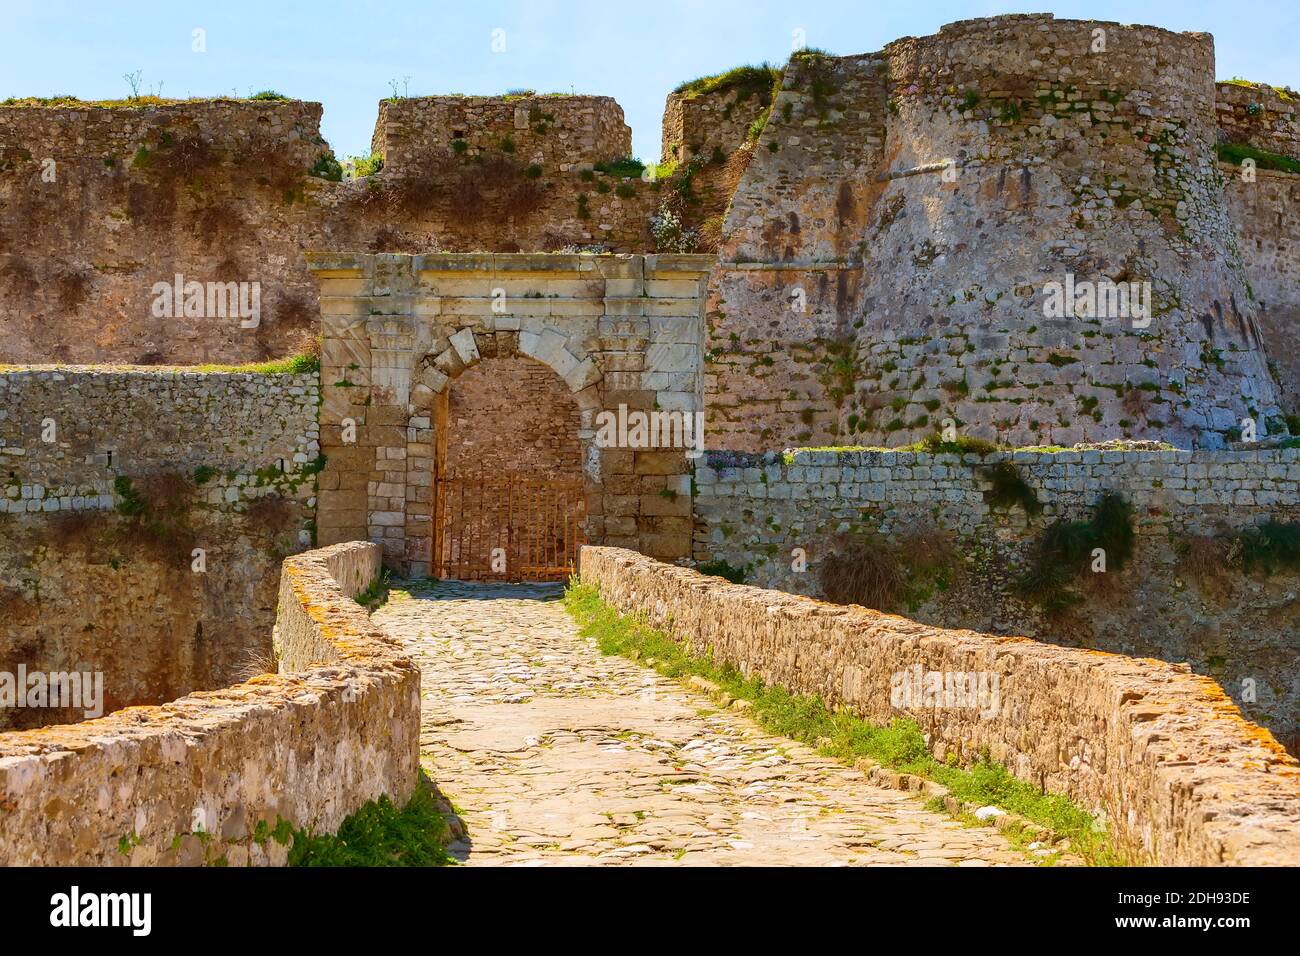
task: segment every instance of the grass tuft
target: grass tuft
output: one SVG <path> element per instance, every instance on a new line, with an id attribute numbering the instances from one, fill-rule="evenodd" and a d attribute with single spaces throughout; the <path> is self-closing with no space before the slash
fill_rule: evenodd
<path id="1" fill-rule="evenodd" d="M 1248 145 L 1236 143 L 1220 143 L 1217 148 L 1218 158 L 1222 161 L 1241 166 L 1243 160 L 1248 158 L 1254 160 L 1257 168 L 1292 173 L 1300 173 L 1300 161 Z"/>
<path id="2" fill-rule="evenodd" d="M 295 831 L 288 859 L 289 865 L 303 867 L 434 867 L 454 864 L 443 843 L 448 825 L 438 808 L 424 775 L 410 801 L 399 810 L 386 795 L 368 803 L 345 820 L 335 835 L 315 835 L 305 830 Z"/>

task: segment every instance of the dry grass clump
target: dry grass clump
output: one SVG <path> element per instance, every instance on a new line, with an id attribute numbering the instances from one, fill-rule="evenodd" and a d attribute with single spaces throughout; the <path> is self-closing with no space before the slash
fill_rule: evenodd
<path id="1" fill-rule="evenodd" d="M 94 277 L 93 271 L 85 268 L 63 267 L 53 276 L 53 284 L 58 296 L 60 307 L 69 311 L 77 309 L 89 299 Z"/>
<path id="2" fill-rule="evenodd" d="M 132 538 L 161 561 L 180 567 L 190 563 L 194 546 L 194 532 L 189 523 L 196 490 L 191 477 L 175 472 L 163 472 L 144 477 L 138 489 L 130 479 L 119 478 L 114 482 L 119 496 L 118 513 L 132 520 Z"/>
<path id="3" fill-rule="evenodd" d="M 288 142 L 265 136 L 260 136 L 251 140 L 235 158 L 236 165 L 242 174 L 253 178 L 258 184 L 267 186 L 286 194 L 293 193 L 301 187 L 306 175 L 306 170 L 302 169 Z"/>
<path id="4" fill-rule="evenodd" d="M 273 652 L 248 651 L 235 667 L 232 674 L 232 680 L 237 683 L 244 682 L 263 675 L 278 673 L 278 663 Z"/>
<path id="5" fill-rule="evenodd" d="M 92 547 L 99 542 L 104 523 L 102 513 L 94 511 L 57 512 L 47 524 L 49 531 L 48 541 L 59 551 L 81 550 L 83 554 L 88 554 Z"/>
<path id="6" fill-rule="evenodd" d="M 240 213 L 230 202 L 217 200 L 210 202 L 199 210 L 193 220 L 193 231 L 196 238 L 201 241 L 212 251 L 230 246 L 232 240 L 247 233 L 248 225 Z"/>
<path id="7" fill-rule="evenodd" d="M 838 603 L 859 605 L 880 610 L 895 610 L 918 605 L 938 590 L 944 590 L 950 585 L 958 566 L 958 556 L 950 535 L 937 527 L 913 528 L 890 537 L 877 532 L 839 535 L 832 543 L 831 554 L 820 564 L 819 575 L 821 587 L 828 600 Z"/>
<path id="8" fill-rule="evenodd" d="M 32 623 L 36 620 L 38 611 L 37 605 L 28 599 L 21 589 L 0 585 L 0 619 L 12 626 Z"/>
<path id="9" fill-rule="evenodd" d="M 272 494 L 259 497 L 248 505 L 245 514 L 250 523 L 255 527 L 273 535 L 284 533 L 296 517 L 297 509 L 295 502 L 277 495 Z"/>
<path id="10" fill-rule="evenodd" d="M 893 550 L 877 536 L 865 539 L 842 534 L 834 541 L 832 555 L 822 562 L 819 572 L 821 587 L 828 600 L 842 604 L 857 604 L 868 608 L 885 609 L 895 606 L 904 584 L 904 577 Z"/>
<path id="11" fill-rule="evenodd" d="M 1179 575 L 1195 582 L 1207 596 L 1222 597 L 1228 592 L 1234 569 L 1240 565 L 1239 548 L 1235 547 L 1237 539 L 1220 535 L 1194 535 L 1186 538 L 1179 544 L 1179 559 L 1175 569 Z"/>

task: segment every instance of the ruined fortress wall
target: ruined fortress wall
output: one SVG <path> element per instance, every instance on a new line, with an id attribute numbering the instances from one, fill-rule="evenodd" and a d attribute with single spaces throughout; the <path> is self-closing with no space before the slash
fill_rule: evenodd
<path id="1" fill-rule="evenodd" d="M 1225 195 L 1230 217 L 1236 229 L 1245 272 L 1258 312 L 1258 324 L 1263 335 L 1269 364 L 1277 383 L 1284 413 L 1300 417 L 1300 351 L 1290 345 L 1300 333 L 1300 258 L 1295 251 L 1296 236 L 1300 236 L 1300 174 L 1256 169 L 1253 181 L 1243 181 L 1240 167 L 1224 164 Z"/>
<path id="2" fill-rule="evenodd" d="M 661 158 L 663 162 L 684 162 L 695 156 L 711 157 L 717 149 L 725 156 L 731 154 L 746 140 L 751 124 L 762 115 L 767 106 L 760 95 L 751 95 L 741 98 L 735 88 L 727 88 L 715 92 L 697 93 L 689 90 L 670 93 L 666 101 L 662 124 Z"/>
<path id="3" fill-rule="evenodd" d="M 984 752 L 1020 777 L 1055 793 L 1066 793 L 1094 812 L 1104 811 L 1115 843 L 1135 861 L 1163 865 L 1286 865 L 1300 852 L 1300 767 L 1267 732 L 1248 724 L 1214 681 L 1160 662 L 1051 646 L 1022 638 L 943 629 L 859 608 L 829 605 L 806 598 L 726 582 L 616 549 L 584 548 L 581 567 L 582 581 L 597 585 L 603 599 L 622 612 L 640 614 L 715 663 L 737 666 L 743 674 L 849 709 L 877 725 L 905 716 L 917 721 L 939 760 L 951 754 L 967 765 Z M 992 713 L 964 708 L 900 709 L 891 705 L 891 677 L 917 666 L 924 672 L 988 671 L 999 675 L 999 707 Z"/>
<path id="4" fill-rule="evenodd" d="M 639 179 L 595 171 L 592 166 L 629 157 L 632 137 L 617 103 L 607 96 L 559 96 L 485 97 L 437 96 L 382 101 L 372 147 L 385 161 L 373 185 L 390 190 L 384 204 L 398 221 L 381 228 L 371 249 L 383 252 L 555 251 L 592 246 L 619 252 L 641 252 L 653 247 L 648 221 L 657 201 L 656 189 Z M 424 188 L 429 181 L 442 184 L 440 188 Z"/>
<path id="5" fill-rule="evenodd" d="M 1221 138 L 1227 142 L 1246 144 L 1272 153 L 1300 160 L 1300 94 L 1257 84 L 1251 85 L 1220 81 L 1216 86 L 1216 118 Z"/>
<path id="6" fill-rule="evenodd" d="M 386 168 L 401 170 L 424 161 L 435 148 L 450 148 L 454 140 L 464 141 L 468 152 L 501 150 L 503 138 L 513 140 L 513 151 L 525 164 L 536 163 L 555 171 L 566 172 L 631 155 L 631 131 L 616 100 L 605 96 L 527 96 L 500 97 L 448 96 L 400 98 L 381 101 L 372 144 L 373 151 L 383 156 Z"/>
<path id="7" fill-rule="evenodd" d="M 419 671 L 388 637 L 372 628 L 367 612 L 350 599 L 379 573 L 378 547 L 353 542 L 285 560 L 279 600 L 278 642 L 296 666 L 292 673 L 267 674 L 231 688 L 188 696 L 161 706 L 139 708 L 80 725 L 0 734 L 0 793 L 6 808 L 6 825 L 0 833 L 0 865 L 283 865 L 290 848 L 268 834 L 280 823 L 331 834 L 350 813 L 383 794 L 402 805 L 419 785 Z"/>
<path id="8" fill-rule="evenodd" d="M 777 444 L 819 444 L 832 442 L 839 431 L 840 405 L 852 397 L 852 341 L 849 328 L 861 287 L 861 244 L 879 187 L 874 180 L 883 159 L 886 113 L 883 65 L 878 56 L 832 58 L 819 55 L 796 55 L 787 66 L 770 114 L 728 210 L 708 300 L 705 391 L 711 445 L 754 451 Z"/>
<path id="9" fill-rule="evenodd" d="M 670 203 L 695 235 L 695 251 L 714 251 L 718 248 L 727 209 L 748 164 L 752 161 L 755 138 L 750 127 L 763 125 L 773 96 L 770 77 L 765 88 L 761 85 L 767 74 L 763 74 L 709 90 L 682 89 L 668 94 L 662 124 L 662 162 L 672 164 L 679 181 L 690 176 L 690 200 Z"/>
<path id="10" fill-rule="evenodd" d="M 1250 717 L 1290 746 L 1300 748 L 1300 640 L 1294 574 L 1247 575 L 1229 563 L 1231 536 L 1266 520 L 1300 520 L 1300 448 L 1263 450 L 995 452 L 985 456 L 882 451 L 798 451 L 782 455 L 710 453 L 695 469 L 695 559 L 745 569 L 748 583 L 823 597 L 823 574 L 850 559 L 839 555 L 854 541 L 900 547 L 904 554 L 934 530 L 943 531 L 953 555 L 936 579 L 909 581 L 910 595 L 893 610 L 927 623 L 999 633 L 1028 633 L 1043 641 L 1184 662 L 1222 682 Z M 1132 504 L 1137 550 L 1126 566 L 1079 580 L 1082 603 L 1063 614 L 1050 614 L 1018 592 L 1015 585 L 1030 565 L 1039 535 L 1056 520 L 1086 520 L 1104 491 L 1119 491 Z M 992 465 L 1009 460 L 1042 503 L 1043 513 L 1030 519 L 1019 506 L 1008 511 L 988 504 Z M 1208 566 L 1198 566 L 1189 554 L 1204 536 L 1220 541 Z"/>
<path id="11" fill-rule="evenodd" d="M 1213 41 L 1207 34 L 1175 34 L 1149 27 L 1014 16 L 952 24 L 933 37 L 902 39 L 887 46 L 892 112 L 887 149 L 892 172 L 950 158 L 960 167 L 952 184 L 936 173 L 891 180 L 877 207 L 887 224 L 870 244 L 859 341 L 858 432 L 871 442 L 920 438 L 937 418 L 952 417 L 971 433 L 1025 444 L 1152 436 L 1213 447 L 1236 438 L 1243 417 L 1280 428 L 1279 411 L 1214 159 Z M 1153 317 L 1146 328 L 1115 318 L 1051 318 L 1044 315 L 1044 285 L 1067 277 L 1151 282 Z M 1125 408 L 1105 386 L 1153 386 L 1141 408 Z M 1105 52 L 1092 52 L 1097 30 L 1104 30 Z M 1081 414 L 1085 401 L 1096 398 L 1098 416 Z"/>
<path id="12" fill-rule="evenodd" d="M 838 58 L 796 53 L 780 96 L 733 199 L 710 292 L 710 429 L 726 447 L 756 451 L 779 444 L 905 443 L 932 431 L 948 416 L 969 432 L 1018 444 L 1151 436 L 1215 447 L 1232 438 L 1246 416 L 1274 432 L 1283 427 L 1245 261 L 1222 194 L 1218 164 L 1212 41 L 1208 36 L 1030 15 L 949 24 L 932 37 L 898 39 L 878 55 Z M 1146 328 L 1101 318 L 1054 319 L 1044 315 L 1045 285 L 1067 277 L 1150 283 L 1155 316 Z M 1149 401 L 1122 404 L 1109 387 L 1143 388 Z M 796 286 L 808 299 L 806 313 L 788 307 Z M 1092 52 L 1097 30 L 1104 31 L 1106 50 Z M 800 269 L 814 258 L 822 275 Z"/>
<path id="13" fill-rule="evenodd" d="M 318 450 L 316 376 L 221 373 L 153 369 L 31 368 L 0 371 L 0 670 L 77 670 L 103 673 L 106 712 L 130 705 L 159 703 L 198 690 L 218 688 L 268 668 L 279 561 L 311 540 Z M 0 728 L 82 719 L 85 711 L 0 710 Z M 203 570 L 194 570 L 195 548 L 203 549 Z"/>
<path id="14" fill-rule="evenodd" d="M 590 169 L 596 163 L 621 158 L 630 151 L 630 134 L 617 104 L 610 98 L 557 96 L 522 99 L 445 97 L 384 102 L 376 132 L 376 148 L 387 154 L 384 170 L 353 182 L 329 181 L 330 148 L 319 135 L 320 104 L 292 101 L 193 101 L 149 106 L 35 105 L 0 107 L 0 321 L 10 333 L 0 345 L 0 363 L 240 363 L 293 354 L 312 347 L 317 334 L 318 298 L 303 257 L 305 250 L 440 251 L 537 251 L 584 247 L 641 253 L 654 247 L 648 220 L 658 202 L 657 185 Z M 257 284 L 261 312 L 254 324 L 201 310 L 158 315 L 154 284 L 184 280 Z M 450 147 L 455 132 L 465 136 L 463 152 Z"/>
<path id="15" fill-rule="evenodd" d="M 291 101 L 198 101 L 138 108 L 82 105 L 0 107 L 0 321 L 9 332 L 0 346 L 0 361 L 35 363 L 248 361 L 296 352 L 312 341 L 317 302 L 300 251 L 322 241 L 318 192 L 323 182 L 306 174 L 328 149 L 319 135 L 320 104 Z M 177 272 L 194 281 L 261 282 L 262 316 L 257 328 L 242 327 L 239 318 L 155 315 L 153 284 L 174 281 Z"/>

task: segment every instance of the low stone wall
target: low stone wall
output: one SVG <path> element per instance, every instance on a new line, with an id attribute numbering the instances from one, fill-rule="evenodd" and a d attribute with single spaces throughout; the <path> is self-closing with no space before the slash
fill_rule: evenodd
<path id="1" fill-rule="evenodd" d="M 1182 663 L 1220 682 L 1253 721 L 1267 727 L 1291 750 L 1300 752 L 1300 636 L 1295 573 L 1246 574 L 1228 559 L 1236 533 L 1267 520 L 1300 521 L 1300 448 L 1214 450 L 1140 450 L 1019 451 L 961 455 L 887 450 L 799 451 L 757 454 L 709 452 L 694 469 L 695 559 L 702 564 L 720 561 L 745 572 L 746 583 L 824 598 L 823 574 L 843 567 L 845 547 L 894 547 L 902 552 L 937 531 L 953 552 L 941 576 L 909 581 L 907 598 L 884 608 L 933 625 L 1005 634 L 1028 634 L 1041 641 Z M 1136 546 L 1129 563 L 1078 579 L 1079 604 L 1052 614 L 1017 589 L 1043 530 L 1057 520 L 1087 520 L 1106 491 L 1120 492 L 1131 504 Z M 1042 505 L 1042 514 L 1029 517 L 1021 507 L 997 508 L 987 501 L 992 466 L 1009 461 Z M 1197 566 L 1188 556 L 1194 547 L 1216 553 L 1213 567 Z"/>
<path id="2" fill-rule="evenodd" d="M 757 568 L 775 544 L 786 555 L 794 546 L 809 549 L 826 533 L 846 531 L 869 515 L 869 523 L 885 533 L 901 529 L 923 517 L 959 534 L 975 533 L 985 526 L 1029 526 L 1021 510 L 1000 515 L 986 500 L 991 467 L 1007 461 L 1019 472 L 1043 506 L 1043 520 L 1084 518 L 1104 491 L 1121 492 L 1133 505 L 1140 534 L 1207 534 L 1222 526 L 1241 528 L 1269 518 L 1300 518 L 1300 447 L 1216 450 L 1104 450 L 995 451 L 984 455 L 883 450 L 800 450 L 751 454 L 709 451 L 695 470 L 697 523 L 694 556 L 701 561 L 720 559 Z M 784 586 L 784 572 L 778 567 L 762 572 L 765 583 Z"/>
<path id="3" fill-rule="evenodd" d="M 371 626 L 368 613 L 350 599 L 378 574 L 380 554 L 376 545 L 354 542 L 302 554 L 284 561 L 276 642 L 282 653 L 282 674 L 265 675 L 224 690 L 195 694 L 161 706 L 132 708 L 83 724 L 0 735 L 0 865 L 184 865 L 224 862 L 234 865 L 281 865 L 289 849 L 268 836 L 279 821 L 328 833 L 366 802 L 385 794 L 404 804 L 418 783 L 419 671 L 392 640 Z"/>
<path id="4" fill-rule="evenodd" d="M 798 693 L 816 695 L 878 724 L 903 716 L 916 720 L 939 759 L 953 753 L 965 764 L 983 752 L 1046 791 L 1067 794 L 1094 812 L 1105 811 L 1115 842 L 1137 861 L 1163 865 L 1293 865 L 1300 862 L 1300 767 L 1265 730 L 1247 723 L 1214 681 L 1160 662 L 1051 646 L 1028 640 L 931 627 L 899 617 L 726 582 L 622 550 L 588 547 L 582 552 L 581 577 L 622 613 L 644 612 L 649 622 L 716 660 Z M 891 703 L 892 677 L 918 666 L 925 672 L 989 672 L 999 676 L 999 700 L 997 708 L 896 708 Z"/>
<path id="5" fill-rule="evenodd" d="M 319 377 L 316 373 L 277 373 L 110 366 L 0 366 L 0 513 L 77 511 L 114 508 L 114 479 L 120 475 L 135 479 L 165 471 L 189 475 L 201 468 L 207 473 L 200 496 L 210 505 L 235 504 L 273 491 L 295 497 L 320 452 L 318 423 Z"/>

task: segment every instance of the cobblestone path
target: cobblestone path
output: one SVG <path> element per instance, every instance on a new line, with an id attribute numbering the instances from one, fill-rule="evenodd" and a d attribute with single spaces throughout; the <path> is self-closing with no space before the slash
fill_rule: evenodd
<path id="1" fill-rule="evenodd" d="M 1029 862 L 994 829 L 964 825 L 925 808 L 918 797 L 868 784 L 859 773 L 791 740 L 769 735 L 742 713 L 720 710 L 707 698 L 628 659 L 603 656 L 563 609 L 558 585 L 477 585 L 436 582 L 393 593 L 374 620 L 405 643 L 422 670 L 422 748 L 424 769 L 456 807 L 469 832 L 450 849 L 469 865 L 617 864 L 778 864 L 823 865 L 876 864 L 983 866 Z"/>

